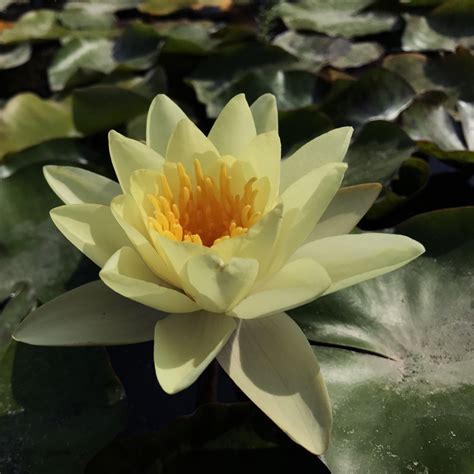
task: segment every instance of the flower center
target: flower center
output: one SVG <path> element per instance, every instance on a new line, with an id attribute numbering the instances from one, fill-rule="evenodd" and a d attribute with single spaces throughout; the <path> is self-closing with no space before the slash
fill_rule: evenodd
<path id="1" fill-rule="evenodd" d="M 193 185 L 182 163 L 177 163 L 177 171 L 179 179 L 178 192 L 173 194 L 171 187 L 165 174 L 159 176 L 161 192 L 154 195 L 149 193 L 148 198 L 153 206 L 153 216 L 148 218 L 150 225 L 160 234 L 173 240 L 196 243 L 209 247 L 225 239 L 245 234 L 252 225 L 256 223 L 261 216 L 261 212 L 255 211 L 254 201 L 258 192 L 252 188 L 257 178 L 253 177 L 245 183 L 240 194 L 233 194 L 231 188 L 232 177 L 228 175 L 227 165 L 221 163 L 218 184 L 212 177 L 204 175 L 199 160 L 194 160 L 194 167 L 196 184 Z"/>

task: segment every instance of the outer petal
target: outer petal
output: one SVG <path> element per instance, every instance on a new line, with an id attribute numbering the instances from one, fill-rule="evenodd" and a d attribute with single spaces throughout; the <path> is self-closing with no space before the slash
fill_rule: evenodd
<path id="1" fill-rule="evenodd" d="M 423 253 L 425 249 L 421 244 L 410 238 L 399 235 L 376 233 L 366 233 L 364 234 L 356 234 L 344 235 L 317 240 L 304 245 L 294 255 L 291 259 L 298 259 L 304 257 L 311 257 L 318 261 L 327 271 L 333 283 L 325 293 L 328 294 L 394 270 L 408 263 Z"/>
<path id="2" fill-rule="evenodd" d="M 180 280 L 178 276 L 168 264 L 165 256 L 157 251 L 145 236 L 147 235 L 147 230 L 134 200 L 130 195 L 121 195 L 114 198 L 111 204 L 112 213 L 134 247 L 140 255 L 148 267 L 159 277 L 176 286 L 179 286 Z"/>
<path id="3" fill-rule="evenodd" d="M 379 194 L 382 187 L 379 183 L 369 183 L 342 188 L 339 190 L 319 221 L 306 240 L 310 241 L 326 237 L 350 233 L 370 208 Z"/>
<path id="4" fill-rule="evenodd" d="M 154 169 L 158 170 L 162 168 L 164 161 L 163 157 L 156 152 L 151 148 L 138 141 L 125 137 L 114 130 L 109 133 L 109 148 L 112 161 L 114 168 L 121 186 L 125 192 L 129 192 L 130 184 L 130 176 L 132 172 L 138 169 Z"/>
<path id="5" fill-rule="evenodd" d="M 109 205 L 111 200 L 116 196 L 121 193 L 121 188 L 119 184 L 103 176 L 78 167 L 48 165 L 43 167 L 44 176 L 49 185 L 62 201 L 66 204 L 72 204 L 87 203 Z"/>
<path id="6" fill-rule="evenodd" d="M 316 359 L 306 338 L 294 321 L 283 312 L 270 317 L 247 321 L 240 320 L 238 328 L 218 356 L 219 363 L 238 386 L 255 404 L 295 441 L 314 454 L 320 454 L 327 450 L 332 423 L 331 409 L 326 387 Z"/>
<path id="7" fill-rule="evenodd" d="M 230 100 L 219 114 L 208 136 L 222 155 L 229 155 L 238 156 L 252 139 L 256 137 L 256 129 L 251 111 L 244 94 L 239 94 Z"/>
<path id="8" fill-rule="evenodd" d="M 179 121 L 186 118 L 186 114 L 169 98 L 166 95 L 160 94 L 155 97 L 150 106 L 147 117 L 146 131 L 147 145 L 162 155 L 165 156 L 169 140 Z"/>
<path id="9" fill-rule="evenodd" d="M 107 206 L 95 204 L 72 204 L 54 208 L 50 212 L 51 217 L 57 228 L 62 232 L 64 236 L 82 252 L 99 266 L 102 267 L 111 255 L 122 247 L 131 244 L 123 231 L 114 218 L 109 207 Z"/>
<path id="10" fill-rule="evenodd" d="M 275 96 L 271 94 L 265 94 L 261 96 L 251 105 L 250 109 L 254 119 L 257 134 L 265 133 L 271 131 L 278 131 L 278 114 Z"/>
<path id="11" fill-rule="evenodd" d="M 233 258 L 226 262 L 214 255 L 201 255 L 188 260 L 183 272 L 183 288 L 203 309 L 218 313 L 224 312 L 236 304 L 250 291 L 258 272 L 258 261 L 250 259 Z"/>
<path id="12" fill-rule="evenodd" d="M 143 304 L 162 311 L 173 313 L 180 313 L 196 311 L 201 308 L 183 293 L 171 287 L 157 277 L 150 271 L 136 251 L 129 247 L 124 247 L 116 252 L 107 262 L 99 275 L 103 282 L 113 290 L 126 297 Z"/>
<path id="13" fill-rule="evenodd" d="M 297 260 L 291 261 L 278 272 L 259 286 L 246 298 L 231 310 L 228 314 L 243 319 L 252 319 L 273 314 L 300 306 L 313 300 L 325 292 L 330 285 L 331 281 L 325 269 L 315 261 L 309 258 L 304 258 Z"/>
<path id="14" fill-rule="evenodd" d="M 280 198 L 284 206 L 283 221 L 275 252 L 275 258 L 269 272 L 277 271 L 286 262 L 289 257 L 307 238 L 335 195 L 341 184 L 347 165 L 343 163 L 330 163 L 310 172 L 287 188 Z"/>
<path id="15" fill-rule="evenodd" d="M 195 154 L 199 154 L 206 153 L 210 151 L 219 154 L 212 141 L 208 139 L 192 121 L 186 118 L 182 120 L 178 123 L 171 136 L 168 145 L 166 153 L 166 160 L 175 163 L 181 162 L 186 169 L 194 175 L 194 162 Z"/>
<path id="16" fill-rule="evenodd" d="M 353 131 L 352 127 L 341 127 L 326 133 L 316 138 L 304 145 L 288 158 L 282 161 L 280 192 L 282 192 L 292 184 L 302 177 L 316 168 L 328 163 L 342 161 L 348 149 L 351 137 Z"/>
<path id="17" fill-rule="evenodd" d="M 30 344 L 50 346 L 105 345 L 131 344 L 153 340 L 155 323 L 166 315 L 160 312 L 134 302 L 119 295 L 108 288 L 100 281 L 95 281 L 84 285 L 64 294 L 40 307 L 24 320 L 13 336 L 16 340 Z"/>
<path id="18" fill-rule="evenodd" d="M 234 320 L 222 315 L 201 311 L 196 313 L 171 315 L 156 324 L 154 354 L 156 374 L 161 386 L 167 393 L 172 394 L 184 389 L 191 385 L 199 376 L 225 344 L 236 327 Z"/>
<path id="19" fill-rule="evenodd" d="M 243 150 L 237 157 L 240 160 L 249 162 L 255 170 L 258 177 L 266 176 L 270 179 L 271 189 L 269 198 L 270 202 L 274 202 L 279 193 L 281 158 L 281 146 L 279 137 L 276 130 L 256 136 Z"/>

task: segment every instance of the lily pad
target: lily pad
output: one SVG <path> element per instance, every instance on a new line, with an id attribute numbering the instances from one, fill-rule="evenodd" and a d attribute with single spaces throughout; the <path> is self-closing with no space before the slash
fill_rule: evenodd
<path id="1" fill-rule="evenodd" d="M 250 43 L 242 45 L 227 47 L 211 55 L 201 63 L 188 79 L 189 83 L 193 86 L 199 101 L 205 104 L 208 117 L 216 117 L 225 104 L 235 95 L 242 92 L 246 93 L 249 103 L 265 93 L 273 93 L 277 98 L 279 109 L 284 110 L 289 110 L 311 105 L 316 80 L 314 76 L 304 71 L 291 70 L 296 64 L 296 59 L 282 49 L 257 43 Z"/>
<path id="2" fill-rule="evenodd" d="M 427 18 L 430 25 L 433 29 L 441 34 L 447 35 L 459 39 L 469 37 L 474 41 L 474 10 L 471 0 L 447 0 L 437 7 L 429 14 Z"/>
<path id="3" fill-rule="evenodd" d="M 466 132 L 466 139 L 458 135 L 458 125 L 445 107 L 448 97 L 442 93 L 432 92 L 420 96 L 401 116 L 401 123 L 405 131 L 417 142 L 419 149 L 427 154 L 448 162 L 448 163 L 461 165 L 474 164 L 474 149 L 469 150 L 465 143 L 471 141 L 472 127 L 474 127 L 474 118 L 472 112 L 472 104 L 465 102 L 460 102 L 460 109 L 463 118 L 462 126 Z"/>
<path id="4" fill-rule="evenodd" d="M 363 66 L 376 60 L 383 54 L 384 50 L 378 43 L 370 42 L 366 42 L 354 43 L 343 38 L 332 38 L 320 35 L 305 35 L 297 33 L 293 31 L 288 31 L 279 35 L 274 39 L 273 44 L 280 47 L 286 51 L 300 59 L 302 67 L 313 72 L 317 72 L 326 65 L 331 65 L 338 68 L 351 68 Z"/>
<path id="5" fill-rule="evenodd" d="M 393 120 L 409 105 L 415 96 L 415 91 L 402 77 L 397 74 L 382 68 L 374 68 L 361 75 L 357 81 L 351 81 L 337 92 L 333 93 L 329 99 L 322 106 L 322 111 L 332 118 L 337 125 L 352 125 L 358 128 L 367 122 L 377 120 Z"/>
<path id="6" fill-rule="evenodd" d="M 53 91 L 59 91 L 63 89 L 71 78 L 81 69 L 105 73 L 109 73 L 113 71 L 117 65 L 113 57 L 113 41 L 103 38 L 94 39 L 74 38 L 63 44 L 56 54 L 48 70 L 48 78 L 50 86 Z"/>
<path id="7" fill-rule="evenodd" d="M 121 87 L 110 85 L 99 85 L 81 89 L 76 89 L 73 94 L 73 111 L 74 121 L 78 129 L 85 134 L 92 134 L 111 129 L 128 121 L 146 112 L 149 106 L 150 101 L 141 95 Z"/>
<path id="8" fill-rule="evenodd" d="M 39 299 L 44 302 L 64 292 L 67 284 L 77 268 L 81 257 L 80 252 L 70 245 L 56 229 L 49 216 L 49 210 L 61 204 L 47 184 L 42 174 L 40 165 L 26 166 L 7 178 L 0 179 L 0 202 L 2 202 L 2 218 L 0 222 L 0 294 L 10 291 L 19 282 L 26 282 L 34 289 Z"/>
<path id="9" fill-rule="evenodd" d="M 212 404 L 201 406 L 193 415 L 179 419 L 162 432 L 116 441 L 107 447 L 88 465 L 85 474 L 101 474 L 107 472 L 147 473 L 154 474 L 163 473 L 200 471 L 212 473 L 220 472 L 223 465 L 229 474 L 236 474 L 245 470 L 270 470 L 281 473 L 292 472 L 297 459 L 299 472 L 328 473 L 327 468 L 314 456 L 291 441 L 267 418 L 251 403 L 237 403 L 235 404 Z"/>
<path id="10" fill-rule="evenodd" d="M 207 23 L 185 22 L 174 22 L 160 25 L 158 30 L 165 40 L 162 51 L 167 54 L 180 54 L 203 55 L 207 54 L 215 48 L 221 42 L 210 35 L 215 26 L 214 23 L 206 22 Z"/>
<path id="11" fill-rule="evenodd" d="M 208 7 L 213 7 L 225 9 L 229 8 L 232 4 L 232 0 L 144 0 L 139 3 L 138 8 L 141 11 L 153 15 L 167 15 L 186 8 L 198 9 Z"/>
<path id="12" fill-rule="evenodd" d="M 328 34 L 326 35 L 349 37 L 362 36 L 389 31 L 396 27 L 398 20 L 397 16 L 387 12 L 366 10 L 375 3 L 375 0 L 333 0 L 300 0 L 294 3 L 284 2 L 278 7 L 277 11 L 288 28 L 299 30 L 308 30 Z"/>
<path id="13" fill-rule="evenodd" d="M 4 44 L 35 39 L 54 39 L 63 36 L 66 30 L 60 26 L 57 20 L 57 12 L 45 9 L 28 11 L 16 21 L 11 28 L 0 30 L 0 44 Z"/>
<path id="14" fill-rule="evenodd" d="M 97 348 L 75 349 L 34 347 L 14 342 L 11 338 L 11 333 L 18 324 L 35 305 L 34 293 L 25 285 L 13 290 L 0 315 L 0 446 L 0 472 L 38 474 L 82 474 L 86 463 L 123 428 L 125 420 L 124 392 L 111 368 L 105 350 Z"/>
<path id="15" fill-rule="evenodd" d="M 320 361 L 332 401 L 335 422 L 331 447 L 324 458 L 333 473 L 360 472 L 444 472 L 471 473 L 474 468 L 474 411 L 472 405 L 474 393 L 474 363 L 472 293 L 463 289 L 473 288 L 474 242 L 474 208 L 458 208 L 418 215 L 394 229 L 396 233 L 407 235 L 423 243 L 427 250 L 426 254 L 402 269 L 323 298 L 291 313 L 315 345 L 314 349 Z"/>
<path id="16" fill-rule="evenodd" d="M 24 93 L 15 96 L 9 100 L 0 112 L 0 160 L 5 154 L 19 151 L 47 140 L 63 137 L 73 137 L 78 135 L 72 119 L 70 100 L 59 102 L 52 100 L 43 99 L 31 93 Z"/>
<path id="17" fill-rule="evenodd" d="M 9 69 L 17 67 L 27 62 L 31 57 L 31 47 L 29 43 L 20 43 L 11 47 L 4 47 L 0 49 L 0 69 Z"/>
<path id="18" fill-rule="evenodd" d="M 456 37 L 452 35 L 445 35 L 433 29 L 425 16 L 413 15 L 405 15 L 404 17 L 406 24 L 402 39 L 402 49 L 405 51 L 437 51 L 441 50 L 450 51 L 455 51 L 456 48 L 461 45 L 466 47 L 470 47 L 474 46 L 474 36 Z"/>

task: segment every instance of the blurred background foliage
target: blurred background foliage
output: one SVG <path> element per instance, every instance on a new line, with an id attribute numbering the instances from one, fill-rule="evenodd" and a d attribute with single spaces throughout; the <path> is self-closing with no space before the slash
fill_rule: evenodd
<path id="1" fill-rule="evenodd" d="M 205 132 L 229 98 L 243 91 L 250 102 L 267 91 L 277 96 L 283 153 L 286 157 L 311 138 L 339 126 L 351 125 L 356 129 L 347 160 L 350 165 L 344 185 L 382 182 L 382 193 L 360 226 L 368 231 L 402 225 L 396 231 L 419 237 L 430 253 L 415 269 L 377 281 L 379 297 L 388 286 L 395 287 L 392 299 L 379 302 L 371 282 L 304 308 L 294 316 L 317 349 L 335 401 L 336 425 L 334 443 L 325 460 L 332 472 L 472 472 L 474 468 L 473 438 L 474 414 L 465 406 L 474 394 L 472 376 L 466 376 L 474 349 L 464 334 L 472 334 L 472 308 L 468 295 L 472 282 L 472 209 L 441 210 L 473 204 L 474 133 L 474 4 L 472 0 L 121 0 L 0 1 L 0 472 L 15 474 L 84 473 L 100 473 L 184 472 L 190 467 L 224 465 L 229 473 L 251 466 L 289 473 L 297 461 L 305 472 L 328 472 L 325 466 L 291 443 L 249 405 L 219 405 L 201 408 L 193 417 L 180 420 L 159 434 L 148 433 L 193 410 L 199 398 L 195 387 L 171 399 L 162 393 L 154 380 L 150 345 L 109 349 L 112 363 L 127 391 L 128 402 L 103 350 L 31 348 L 10 341 L 14 326 L 35 306 L 96 277 L 96 269 L 59 235 L 49 220 L 48 211 L 59 203 L 44 181 L 40 167 L 50 163 L 77 165 L 114 177 L 107 151 L 107 131 L 113 128 L 141 141 L 145 134 L 145 114 L 154 95 L 168 93 Z M 443 360 L 444 339 L 421 347 L 384 340 L 387 328 L 406 335 L 412 331 L 409 317 L 427 302 L 419 297 L 423 282 L 430 284 L 446 311 L 451 301 L 452 321 L 447 322 L 441 310 L 423 316 L 423 324 L 443 326 L 445 338 L 463 348 L 455 361 Z M 415 370 L 433 373 L 457 363 L 451 389 L 438 396 L 439 379 L 405 378 L 398 389 L 395 362 L 414 361 Z M 357 367 L 359 362 L 367 368 L 360 380 L 344 384 L 338 376 L 345 366 Z M 234 401 L 242 396 L 221 381 L 220 400 Z M 382 314 L 403 314 L 395 329 L 389 321 L 381 328 Z M 400 430 L 409 404 L 415 428 Z M 378 402 L 382 396 L 385 411 L 372 413 L 366 407 Z M 432 409 L 423 419 L 415 414 L 428 405 Z M 456 288 L 445 283 L 462 274 Z M 354 301 L 372 302 L 355 310 Z M 436 256 L 445 255 L 443 269 Z M 427 328 L 418 326 L 419 337 Z M 350 324 L 343 318 L 354 314 Z"/>

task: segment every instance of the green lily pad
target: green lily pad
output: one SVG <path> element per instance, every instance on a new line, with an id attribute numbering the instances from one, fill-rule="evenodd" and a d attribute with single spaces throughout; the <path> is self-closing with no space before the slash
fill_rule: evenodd
<path id="1" fill-rule="evenodd" d="M 59 14 L 58 18 L 64 26 L 75 33 L 85 31 L 90 34 L 96 32 L 106 34 L 115 26 L 115 17 L 108 4 L 111 2 L 104 3 L 70 2 L 65 4 L 64 8 Z"/>
<path id="2" fill-rule="evenodd" d="M 206 105 L 207 115 L 212 118 L 216 117 L 225 104 L 235 95 L 242 92 L 246 93 L 249 103 L 265 93 L 273 93 L 277 98 L 279 109 L 284 110 L 290 110 L 310 105 L 316 80 L 314 76 L 304 71 L 291 70 L 296 64 L 296 59 L 288 53 L 277 47 L 262 45 L 258 43 L 250 43 L 242 45 L 226 47 L 211 55 L 203 61 L 188 79 L 196 93 L 198 100 Z"/>
<path id="3" fill-rule="evenodd" d="M 44 9 L 30 11 L 21 16 L 11 28 L 0 31 L 0 44 L 4 44 L 25 41 L 35 39 L 55 39 L 63 36 L 66 30 L 60 26 L 57 20 L 57 12 L 50 10 Z"/>
<path id="4" fill-rule="evenodd" d="M 401 123 L 404 129 L 418 144 L 419 149 L 425 153 L 452 164 L 464 165 L 469 164 L 474 164 L 474 149 L 469 150 L 457 131 L 457 124 L 445 106 L 448 97 L 442 93 L 432 92 L 420 96 L 401 116 Z M 471 130 L 474 125 L 474 118 L 472 114 L 472 107 L 471 103 L 461 102 L 464 111 L 462 127 L 467 131 L 469 139 L 471 140 Z"/>
<path id="5" fill-rule="evenodd" d="M 203 55 L 207 54 L 215 48 L 221 42 L 211 36 L 211 30 L 216 27 L 213 23 L 205 22 L 198 23 L 192 22 L 184 22 L 174 22 L 160 25 L 158 30 L 165 40 L 162 50 L 163 54 L 180 54 Z"/>
<path id="6" fill-rule="evenodd" d="M 23 168 L 35 164 L 81 165 L 84 166 L 90 164 L 91 161 L 100 161 L 100 156 L 96 152 L 87 146 L 79 139 L 67 138 L 50 140 L 26 149 L 17 153 L 10 154 L 4 157 L 0 162 L 0 179 L 8 177 Z"/>
<path id="7" fill-rule="evenodd" d="M 65 287 L 77 268 L 82 255 L 56 230 L 49 216 L 50 209 L 62 204 L 50 189 L 42 174 L 41 166 L 34 165 L 22 168 L 9 177 L 0 179 L 0 202 L 2 202 L 2 218 L 0 222 L 0 294 L 10 291 L 19 282 L 26 282 L 34 289 L 39 299 L 44 302 L 64 292 Z"/>
<path id="8" fill-rule="evenodd" d="M 18 324 L 36 304 L 34 292 L 26 285 L 14 288 L 0 315 L 0 446 L 0 472 L 38 474 L 82 474 L 86 463 L 123 428 L 125 420 L 124 392 L 112 370 L 104 350 L 97 348 L 80 349 L 35 347 L 13 342 L 11 334 Z"/>
<path id="9" fill-rule="evenodd" d="M 458 208 L 418 215 L 394 229 L 396 233 L 407 235 L 423 243 L 427 250 L 426 254 L 402 269 L 323 298 L 292 313 L 309 338 L 316 343 L 315 351 L 320 361 L 332 401 L 335 422 L 331 447 L 324 457 L 332 473 L 363 472 L 444 472 L 469 473 L 474 470 L 474 412 L 472 404 L 474 393 L 474 348 L 472 337 L 474 328 L 472 292 L 464 290 L 473 288 L 474 242 L 474 208 Z"/>
<path id="10" fill-rule="evenodd" d="M 291 54 L 299 58 L 301 62 L 301 66 L 310 71 L 317 72 L 326 65 L 331 65 L 340 69 L 359 67 L 377 60 L 384 52 L 383 47 L 377 43 L 371 42 L 366 42 L 354 43 L 343 38 L 332 38 L 320 35 L 303 35 L 290 30 L 281 34 L 274 39 L 273 44 L 280 47 Z"/>
<path id="11" fill-rule="evenodd" d="M 82 38 L 73 38 L 66 42 L 62 46 L 57 52 L 48 70 L 48 78 L 50 86 L 53 91 L 60 91 L 66 86 L 68 82 L 79 70 L 83 69 L 89 71 L 101 72 L 106 74 L 111 72 L 116 68 L 117 64 L 113 57 L 113 41 L 103 38 L 88 39 Z"/>
<path id="12" fill-rule="evenodd" d="M 354 37 L 361 36 L 389 31 L 396 27 L 398 20 L 397 16 L 387 12 L 377 11 L 367 11 L 367 8 L 374 4 L 376 0 L 353 0 L 349 2 L 345 0 L 300 0 L 294 3 L 284 2 L 278 7 L 277 11 L 288 28 L 299 30 L 308 30 L 323 33 L 332 36 Z"/>
<path id="13" fill-rule="evenodd" d="M 314 105 L 304 108 L 286 112 L 282 111 L 279 114 L 279 134 L 282 146 L 282 156 L 285 157 L 289 156 L 301 146 L 318 136 L 333 129 L 334 127 L 329 117 L 322 113 Z"/>
<path id="14" fill-rule="evenodd" d="M 440 33 L 432 28 L 426 17 L 415 15 L 405 15 L 404 17 L 406 24 L 402 39 L 402 49 L 405 51 L 437 51 L 441 50 L 450 51 L 455 51 L 456 48 L 461 45 L 466 47 L 470 47 L 474 46 L 474 36 L 467 36 L 458 38 Z"/>
<path id="15" fill-rule="evenodd" d="M 31 45 L 28 43 L 20 43 L 11 47 L 9 47 L 0 49 L 0 69 L 9 69 L 17 67 L 29 61 L 31 57 Z"/>
<path id="16" fill-rule="evenodd" d="M 252 472 L 259 470 L 270 470 L 281 473 L 292 472 L 297 461 L 299 472 L 328 473 L 327 469 L 316 457 L 290 441 L 279 429 L 254 406 L 248 402 L 236 404 L 212 404 L 201 406 L 193 415 L 179 419 L 161 432 L 117 441 L 108 446 L 88 465 L 85 474 L 101 474 L 107 472 L 139 473 L 146 472 L 150 474 L 192 472 L 219 472 L 223 465 L 229 474 L 236 474 L 245 470 Z"/>
<path id="17" fill-rule="evenodd" d="M 59 102 L 43 99 L 31 93 L 22 93 L 10 99 L 0 111 L 0 160 L 5 154 L 16 152 L 50 139 L 56 138 L 77 136 L 72 117 L 70 100 Z"/>
<path id="18" fill-rule="evenodd" d="M 436 90 L 445 92 L 451 99 L 451 105 L 455 104 L 456 100 L 462 100 L 474 103 L 474 55 L 468 50 L 464 48 L 458 48 L 455 53 L 448 53 L 441 56 L 428 57 L 420 54 L 404 54 L 388 56 L 384 61 L 384 67 L 391 70 L 404 77 L 418 93 Z"/>
<path id="19" fill-rule="evenodd" d="M 92 134 L 111 129 L 128 121 L 139 115 L 145 113 L 148 109 L 150 101 L 141 95 L 121 87 L 110 85 L 98 85 L 80 89 L 76 89 L 73 93 L 73 111 L 74 121 L 78 129 L 85 134 Z"/>
<path id="20" fill-rule="evenodd" d="M 402 77 L 397 74 L 382 68 L 374 68 L 361 75 L 357 81 L 352 81 L 331 96 L 322 106 L 322 111 L 332 118 L 337 125 L 352 125 L 358 128 L 367 122 L 377 120 L 393 120 L 409 105 L 415 96 L 415 91 Z"/>
<path id="21" fill-rule="evenodd" d="M 441 34 L 447 35 L 458 39 L 471 37 L 471 47 L 474 43 L 474 11 L 472 2 L 469 0 L 447 0 L 437 7 L 429 14 L 427 18 L 430 25 L 433 29 Z"/>
<path id="22" fill-rule="evenodd" d="M 227 0 L 142 0 L 138 5 L 138 9 L 143 12 L 153 15 L 167 15 L 178 11 L 187 8 L 199 9 L 205 7 L 225 7 L 231 3 Z"/>

